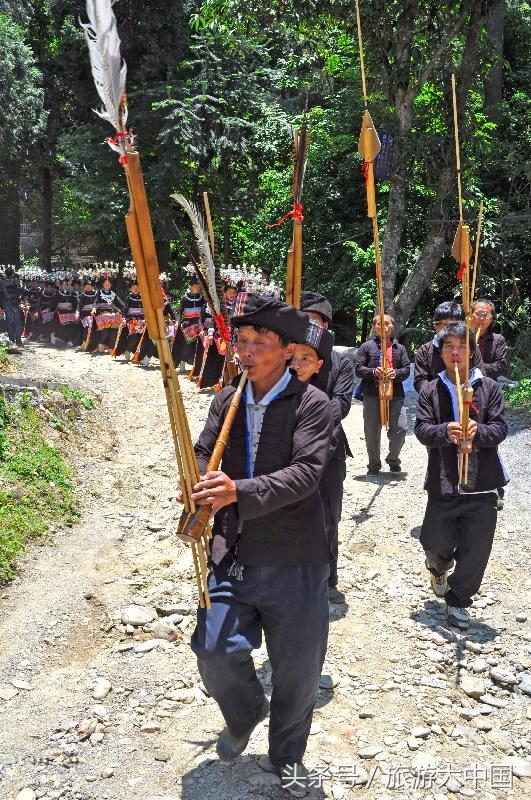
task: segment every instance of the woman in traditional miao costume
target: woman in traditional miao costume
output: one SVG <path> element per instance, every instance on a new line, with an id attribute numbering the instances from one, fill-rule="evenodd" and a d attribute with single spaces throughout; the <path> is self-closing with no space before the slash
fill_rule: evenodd
<path id="1" fill-rule="evenodd" d="M 45 280 L 44 289 L 42 294 L 40 308 L 40 318 L 41 320 L 39 341 L 50 341 L 53 333 L 54 323 L 55 309 L 57 305 L 57 289 L 55 283 L 51 280 Z"/>
<path id="2" fill-rule="evenodd" d="M 132 360 L 139 365 L 145 367 L 149 366 L 152 357 L 158 358 L 158 351 L 155 343 L 149 336 L 147 329 L 146 329 L 140 341 L 135 354 Z M 170 302 L 168 294 L 168 283 L 161 275 L 161 285 L 164 299 L 163 314 L 169 339 L 173 342 L 174 336 L 174 331 L 177 324 L 176 314 Z"/>
<path id="3" fill-rule="evenodd" d="M 203 308 L 201 319 L 201 329 L 198 335 L 197 339 L 194 359 L 192 368 L 188 376 L 191 381 L 197 383 L 204 366 L 208 349 L 210 345 L 210 341 L 214 331 L 214 324 L 213 315 L 209 305 L 205 304 Z"/>
<path id="4" fill-rule="evenodd" d="M 100 287 L 96 292 L 94 307 L 93 311 L 94 317 L 93 330 L 94 332 L 94 322 L 96 327 L 94 334 L 93 342 L 96 348 L 95 352 L 103 353 L 107 351 L 112 351 L 121 322 L 125 304 L 116 294 L 113 290 L 111 282 L 108 277 L 104 277 Z"/>
<path id="5" fill-rule="evenodd" d="M 76 319 L 77 297 L 71 289 L 67 278 L 62 278 L 59 283 L 59 289 L 54 301 L 55 307 L 55 316 L 51 338 L 51 343 L 65 345 L 73 347 L 78 343 L 79 337 L 79 324 Z"/>
<path id="6" fill-rule="evenodd" d="M 32 276 L 23 294 L 23 298 L 21 307 L 23 314 L 23 324 L 22 337 L 29 341 L 30 340 L 36 341 L 40 337 L 41 329 L 40 311 L 41 303 L 42 291 L 38 284 L 37 276 Z"/>
<path id="7" fill-rule="evenodd" d="M 145 328 L 145 319 L 139 287 L 136 279 L 132 279 L 129 284 L 130 288 L 129 294 L 125 300 L 125 304 L 124 319 L 118 333 L 112 354 L 114 358 L 124 354 L 124 359 L 127 363 L 136 352 L 141 339 L 144 334 Z"/>
<path id="8" fill-rule="evenodd" d="M 95 325 L 93 313 L 96 296 L 96 292 L 93 287 L 93 280 L 90 276 L 86 276 L 83 281 L 83 289 L 80 293 L 77 298 L 76 317 L 78 318 L 81 329 L 81 338 L 82 344 L 81 346 L 84 351 L 89 351 L 94 348 L 94 341 Z"/>
<path id="9" fill-rule="evenodd" d="M 179 312 L 179 324 L 173 340 L 172 349 L 172 355 L 175 366 L 180 369 L 181 373 L 186 372 L 186 363 L 193 364 L 198 335 L 201 329 L 201 317 L 205 302 L 201 290 L 200 284 L 196 276 L 192 276 L 189 281 L 189 287 L 181 302 Z"/>

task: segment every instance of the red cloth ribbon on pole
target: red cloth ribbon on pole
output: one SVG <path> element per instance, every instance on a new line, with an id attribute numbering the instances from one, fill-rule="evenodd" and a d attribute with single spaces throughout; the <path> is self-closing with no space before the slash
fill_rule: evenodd
<path id="1" fill-rule="evenodd" d="M 116 131 L 115 136 L 113 137 L 106 137 L 105 142 L 110 145 L 119 146 L 120 140 L 125 138 L 129 135 L 127 131 Z M 118 159 L 118 161 L 122 166 L 127 163 L 127 155 L 121 154 Z"/>
<path id="2" fill-rule="evenodd" d="M 367 188 L 368 183 L 368 179 L 370 166 L 371 162 L 370 162 L 365 161 L 361 163 L 361 169 L 365 185 Z"/>
<path id="3" fill-rule="evenodd" d="M 479 414 L 479 410 L 474 404 L 472 401 L 473 400 L 465 400 L 463 401 L 465 405 L 469 406 L 470 409 Z"/>
<path id="4" fill-rule="evenodd" d="M 106 143 L 111 144 L 118 145 L 120 140 L 124 138 L 128 135 L 127 131 L 116 131 L 114 137 L 106 137 L 105 140 Z"/>
<path id="5" fill-rule="evenodd" d="M 279 226 L 285 222 L 289 217 L 298 222 L 302 223 L 304 218 L 303 213 L 303 208 L 302 203 L 294 202 L 292 209 L 285 214 L 278 222 L 271 224 L 266 227 L 270 228 L 274 228 Z"/>
<path id="6" fill-rule="evenodd" d="M 460 265 L 456 275 L 457 279 L 458 280 L 462 280 L 464 273 L 465 272 L 467 268 L 467 264 L 463 261 Z"/>
<path id="7" fill-rule="evenodd" d="M 215 314 L 213 318 L 216 325 L 223 341 L 229 342 L 231 337 L 231 329 L 226 323 L 222 314 L 221 313 Z"/>

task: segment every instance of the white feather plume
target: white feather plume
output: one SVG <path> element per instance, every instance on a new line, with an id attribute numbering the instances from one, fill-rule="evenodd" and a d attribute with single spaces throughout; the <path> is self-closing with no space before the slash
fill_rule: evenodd
<path id="1" fill-rule="evenodd" d="M 96 113 L 101 117 L 111 123 L 116 131 L 124 131 L 126 122 L 126 108 L 121 109 L 122 100 L 125 95 L 127 64 L 122 60 L 120 52 L 120 40 L 118 34 L 115 15 L 112 9 L 112 0 L 86 0 L 87 15 L 89 19 L 89 23 L 80 23 L 84 30 L 89 50 L 92 72 L 97 91 L 104 107 Z"/>
<path id="2" fill-rule="evenodd" d="M 199 256 L 201 272 L 208 286 L 214 306 L 214 312 L 218 315 L 221 311 L 220 300 L 217 292 L 215 268 L 214 260 L 203 215 L 194 204 L 186 199 L 183 195 L 173 193 L 172 198 L 184 209 L 191 221 Z"/>

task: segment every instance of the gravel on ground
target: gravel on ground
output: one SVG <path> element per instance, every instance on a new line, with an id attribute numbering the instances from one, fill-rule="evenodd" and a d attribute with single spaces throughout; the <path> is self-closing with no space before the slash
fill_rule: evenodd
<path id="1" fill-rule="evenodd" d="M 178 482 L 160 376 L 156 368 L 145 369 L 100 356 L 26 345 L 18 374 L 31 381 L 68 383 L 100 397 L 100 420 L 59 439 L 76 471 L 83 517 L 72 529 L 59 526 L 41 546 L 32 547 L 21 563 L 20 576 L 0 591 L 0 793 L 1 800 L 211 800 L 259 800 L 284 797 L 278 778 L 260 767 L 267 750 L 267 722 L 258 726 L 243 757 L 227 767 L 215 757 L 215 742 L 223 723 L 218 708 L 202 687 L 189 642 L 194 625 L 196 594 L 190 550 L 174 537 L 180 510 L 175 499 Z M 346 593 L 346 605 L 330 607 L 330 642 L 306 758 L 307 765 L 316 769 L 310 797 L 444 800 L 450 796 L 491 800 L 531 798 L 531 590 L 527 479 L 531 438 L 521 419 L 512 423 L 502 452 L 512 477 L 498 525 L 493 552 L 468 633 L 447 626 L 441 604 L 431 593 L 418 539 L 426 499 L 422 489 L 427 454 L 410 431 L 403 452 L 404 473 L 367 476 L 360 403 L 354 402 L 345 427 L 355 457 L 349 459 L 340 536 L 339 586 Z M 211 399 L 183 379 L 183 392 L 193 436 L 201 430 Z M 264 646 L 253 654 L 266 691 L 271 691 L 271 671 Z M 411 428 L 414 417 L 414 395 L 407 396 Z"/>

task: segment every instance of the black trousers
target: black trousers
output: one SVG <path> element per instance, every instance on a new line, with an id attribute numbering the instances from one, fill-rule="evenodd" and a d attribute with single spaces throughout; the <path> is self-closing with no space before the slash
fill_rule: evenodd
<path id="1" fill-rule="evenodd" d="M 346 463 L 343 459 L 335 458 L 328 463 L 321 479 L 319 490 L 323 504 L 325 520 L 325 528 L 330 554 L 330 573 L 328 583 L 329 587 L 335 587 L 338 582 L 337 566 L 338 558 L 338 529 L 342 511 L 343 485 L 346 475 Z"/>
<path id="2" fill-rule="evenodd" d="M 449 570 L 455 560 L 455 569 L 448 579 L 449 590 L 444 597 L 448 605 L 463 608 L 472 605 L 472 596 L 479 590 L 490 555 L 497 521 L 496 492 L 487 494 L 447 496 L 428 495 L 428 500 L 420 536 L 420 541 L 426 554 L 426 562 L 429 570 L 435 574 L 441 574 Z"/>
<path id="3" fill-rule="evenodd" d="M 208 582 L 212 609 L 198 609 L 197 626 L 190 645 L 197 656 L 199 671 L 206 689 L 217 702 L 232 734 L 241 737 L 258 719 L 265 691 L 257 678 L 251 651 L 260 646 L 264 632 L 272 673 L 272 686 L 269 731 L 269 753 L 271 761 L 278 766 L 300 762 L 306 749 L 321 670 L 326 652 L 328 631 L 328 564 L 294 567 L 245 566 L 241 582 L 227 575 L 224 559 L 221 566 L 213 566 Z"/>

